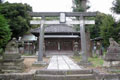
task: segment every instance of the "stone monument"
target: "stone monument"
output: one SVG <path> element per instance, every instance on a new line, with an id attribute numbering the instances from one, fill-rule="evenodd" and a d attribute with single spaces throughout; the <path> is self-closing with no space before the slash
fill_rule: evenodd
<path id="1" fill-rule="evenodd" d="M 15 72 L 15 73 L 18 72 L 22 72 L 23 68 L 24 68 L 23 61 L 25 59 L 22 59 L 20 54 L 19 53 L 18 48 L 18 44 L 16 38 L 13 38 L 7 45 L 5 49 L 5 53 L 3 55 L 3 59 L 2 72 L 8 73 Z"/>

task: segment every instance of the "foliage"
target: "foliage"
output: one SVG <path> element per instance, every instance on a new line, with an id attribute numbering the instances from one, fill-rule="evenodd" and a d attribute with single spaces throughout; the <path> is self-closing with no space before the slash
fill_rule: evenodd
<path id="1" fill-rule="evenodd" d="M 80 62 L 81 58 L 81 56 L 73 56 L 72 59 L 73 59 L 77 62 Z"/>
<path id="2" fill-rule="evenodd" d="M 73 0 L 73 4 L 74 4 L 73 8 L 73 12 L 81 12 L 79 11 L 83 12 L 85 10 L 82 8 L 81 1 L 83 0 Z"/>
<path id="3" fill-rule="evenodd" d="M 104 16 L 100 15 L 102 14 L 100 13 L 99 12 L 95 18 L 95 25 L 88 26 L 91 36 L 90 35 L 91 39 L 98 37 L 100 37 L 100 27 L 102 19 Z"/>
<path id="4" fill-rule="evenodd" d="M 74 4 L 72 8 L 73 8 L 73 12 L 84 12 L 85 10 L 82 5 L 82 1 L 84 0 L 73 0 L 73 4 Z M 87 6 L 87 10 L 89 8 L 88 4 Z"/>
<path id="5" fill-rule="evenodd" d="M 9 28 L 9 26 L 5 18 L 1 15 L 0 16 L 0 49 L 4 47 L 5 47 L 5 46 L 10 39 L 11 38 L 11 34 L 12 34 Z"/>
<path id="6" fill-rule="evenodd" d="M 111 15 L 109 15 L 102 13 L 98 13 L 96 17 L 95 18 L 95 25 L 94 26 L 90 26 L 89 31 L 90 29 L 91 37 L 92 39 L 98 37 L 102 37 L 103 38 L 103 42 L 106 47 L 109 45 L 109 38 L 113 37 L 117 42 L 119 40 L 118 36 L 119 38 L 120 25 L 119 27 L 120 23 L 116 23 L 114 19 Z"/>
<path id="7" fill-rule="evenodd" d="M 0 48 L 0 55 L 2 55 L 4 51 L 3 48 Z M 0 57 L 2 57 L 0 56 Z"/>
<path id="8" fill-rule="evenodd" d="M 103 39 L 104 41 L 104 45 L 108 46 L 109 42 L 109 38 L 114 37 L 112 38 L 116 39 L 118 33 L 116 31 L 116 27 L 118 27 L 114 25 L 115 23 L 115 22 L 114 18 L 110 15 L 106 15 L 106 17 L 105 15 L 101 22 L 100 29 L 100 35 Z"/>
<path id="9" fill-rule="evenodd" d="M 23 35 L 27 30 L 28 32 L 29 27 L 30 29 L 30 25 L 29 21 L 31 18 L 28 14 L 27 10 L 28 11 L 31 11 L 32 9 L 29 5 L 20 3 L 9 3 L 7 2 L 0 5 L 0 13 L 4 15 L 7 20 L 8 18 L 8 23 L 10 26 L 10 28 L 13 33 L 12 37 L 14 37 L 18 38 L 18 37 Z"/>
<path id="10" fill-rule="evenodd" d="M 120 14 L 120 0 L 115 0 L 113 3 L 113 7 L 110 9 L 114 10 L 112 11 L 118 14 Z M 116 34 L 115 32 L 116 36 L 114 36 L 116 41 L 118 41 L 120 44 L 120 39 L 119 41 L 120 38 L 117 37 L 120 37 L 119 34 L 120 36 L 120 19 L 119 21 L 115 23 L 115 26 L 116 30 L 115 28 Z"/>
<path id="11" fill-rule="evenodd" d="M 114 30 L 115 33 L 112 34 L 116 35 L 112 37 L 119 43 L 120 43 L 120 20 L 114 24 L 114 26 L 115 30 L 114 28 L 115 32 Z"/>
<path id="12" fill-rule="evenodd" d="M 94 57 L 90 58 L 87 58 L 89 59 L 87 60 L 93 64 L 93 67 L 101 67 L 103 65 L 104 61 L 102 58 Z M 76 61 L 74 62 L 80 62 L 81 60 L 81 56 L 73 56 L 72 59 Z"/>
<path id="13" fill-rule="evenodd" d="M 59 20 L 59 17 L 46 17 L 45 20 Z"/>
<path id="14" fill-rule="evenodd" d="M 85 10 L 82 4 L 82 1 L 84 0 L 73 0 L 73 5 L 72 9 L 73 7 L 73 12 L 84 12 L 86 9 Z M 74 25 L 74 28 L 77 30 L 75 31 L 80 31 L 80 26 L 78 25 Z M 88 10 L 90 8 L 87 4 L 86 7 Z M 79 18 L 77 16 L 76 18 L 79 20 Z"/>
<path id="15" fill-rule="evenodd" d="M 113 2 L 113 6 L 112 9 L 115 13 L 120 14 L 120 0 L 116 0 Z"/>
<path id="16" fill-rule="evenodd" d="M 88 61 L 92 63 L 94 67 L 99 67 L 103 66 L 104 60 L 101 58 L 95 57 L 93 58 L 89 58 Z"/>

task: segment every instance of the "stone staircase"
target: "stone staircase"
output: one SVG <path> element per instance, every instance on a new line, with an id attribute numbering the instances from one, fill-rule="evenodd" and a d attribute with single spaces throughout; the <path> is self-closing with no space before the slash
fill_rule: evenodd
<path id="1" fill-rule="evenodd" d="M 36 80 L 96 80 L 94 74 L 93 76 L 93 71 L 91 70 L 38 70 L 37 72 L 36 70 L 35 79 Z"/>

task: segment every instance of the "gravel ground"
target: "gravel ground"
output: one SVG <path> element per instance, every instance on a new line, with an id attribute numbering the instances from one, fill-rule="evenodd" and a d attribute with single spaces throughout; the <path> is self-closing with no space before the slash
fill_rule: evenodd
<path id="1" fill-rule="evenodd" d="M 42 67 L 44 66 L 38 67 L 32 66 L 32 65 L 36 60 L 37 62 L 37 58 L 24 58 L 24 63 L 25 67 L 24 72 L 29 72 L 31 70 L 44 69 L 48 66 L 46 66 Z M 44 60 L 47 64 L 49 62 L 49 58 L 43 58 L 43 62 Z"/>

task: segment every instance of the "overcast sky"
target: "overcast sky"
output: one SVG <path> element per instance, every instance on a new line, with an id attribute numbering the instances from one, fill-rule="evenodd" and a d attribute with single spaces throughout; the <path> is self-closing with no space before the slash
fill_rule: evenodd
<path id="1" fill-rule="evenodd" d="M 12 2 L 16 2 L 20 3 L 18 2 L 27 3 L 33 7 L 33 11 L 38 12 L 51 12 L 49 11 L 56 12 L 71 12 L 72 10 L 72 0 L 5 0 L 7 1 Z M 120 17 L 115 15 L 117 14 L 112 13 L 110 9 L 112 6 L 112 2 L 115 0 L 89 0 L 89 5 L 92 7 L 88 10 L 91 11 L 99 11 L 107 14 L 111 14 L 117 18 L 118 17 Z"/>

